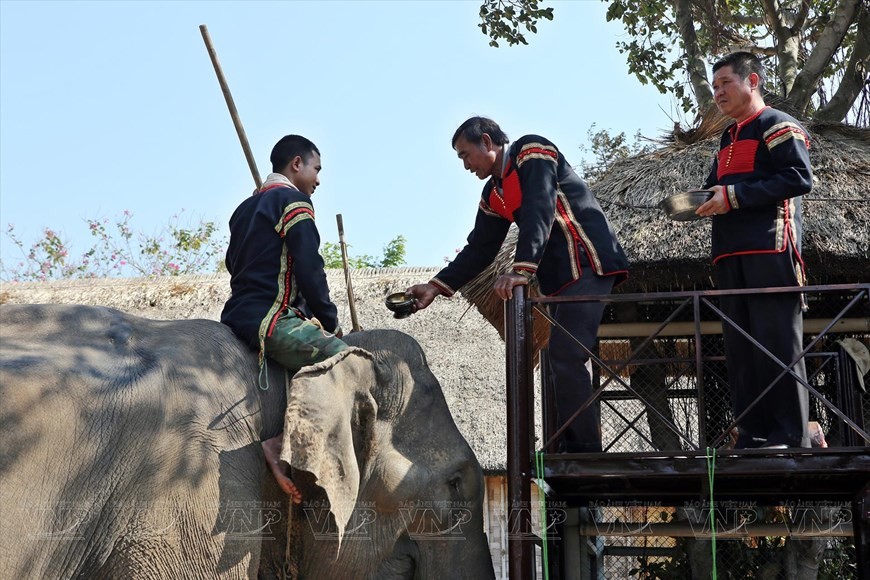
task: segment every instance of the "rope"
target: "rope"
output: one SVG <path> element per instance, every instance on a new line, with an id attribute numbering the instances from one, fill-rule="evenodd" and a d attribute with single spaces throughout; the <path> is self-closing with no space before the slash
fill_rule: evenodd
<path id="1" fill-rule="evenodd" d="M 707 447 L 707 451 L 706 460 L 707 464 L 708 480 L 710 492 L 709 508 L 711 536 L 712 564 L 712 580 L 717 580 L 716 545 L 716 524 L 714 514 L 714 482 L 715 468 L 716 448 Z"/>
<path id="2" fill-rule="evenodd" d="M 542 567 L 544 580 L 549 580 L 548 547 L 547 530 L 546 504 L 544 477 L 544 455 L 542 451 L 535 451 L 535 465 L 537 484 L 539 489 L 540 505 L 540 520 L 542 543 Z"/>

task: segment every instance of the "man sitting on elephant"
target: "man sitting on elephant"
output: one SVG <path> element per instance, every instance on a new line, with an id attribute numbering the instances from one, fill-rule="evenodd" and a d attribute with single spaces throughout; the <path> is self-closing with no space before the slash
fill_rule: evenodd
<path id="1" fill-rule="evenodd" d="M 271 153 L 272 171 L 260 189 L 238 206 L 229 222 L 231 235 L 225 264 L 230 274 L 232 294 L 222 310 L 221 321 L 260 354 L 259 387 L 269 389 L 267 362 L 270 358 L 284 367 L 292 374 L 304 366 L 320 362 L 346 349 L 337 317 L 337 308 L 331 301 L 322 258 L 319 253 L 320 238 L 315 223 L 311 197 L 319 183 L 321 164 L 320 152 L 310 140 L 298 135 L 287 135 L 277 142 Z M 265 458 L 281 489 L 298 504 L 302 496 L 288 476 L 288 465 L 280 459 L 282 439 L 280 435 L 262 442 Z"/>

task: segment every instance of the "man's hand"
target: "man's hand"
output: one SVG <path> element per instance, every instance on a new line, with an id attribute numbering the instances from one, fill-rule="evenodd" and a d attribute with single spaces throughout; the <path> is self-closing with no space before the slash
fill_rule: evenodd
<path id="1" fill-rule="evenodd" d="M 724 187 L 720 185 L 715 185 L 708 189 L 715 194 L 707 201 L 696 210 L 696 214 L 703 217 L 708 217 L 714 215 L 721 215 L 726 213 L 729 211 L 729 207 L 725 199 Z"/>
<path id="2" fill-rule="evenodd" d="M 513 288 L 519 285 L 528 285 L 529 279 L 517 273 L 507 273 L 500 276 L 496 281 L 494 285 L 494 291 L 499 298 L 506 300 L 512 298 Z"/>
<path id="3" fill-rule="evenodd" d="M 432 284 L 427 283 L 412 286 L 405 291 L 406 295 L 411 296 L 415 298 L 414 305 L 414 312 L 424 309 L 430 305 L 437 296 L 441 294 L 440 290 Z"/>

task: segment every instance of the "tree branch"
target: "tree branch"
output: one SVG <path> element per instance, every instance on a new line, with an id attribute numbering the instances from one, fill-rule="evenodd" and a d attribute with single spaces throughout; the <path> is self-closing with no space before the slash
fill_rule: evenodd
<path id="1" fill-rule="evenodd" d="M 744 25 L 760 26 L 766 24 L 763 18 L 759 16 L 733 15 L 730 16 L 731 21 L 737 24 Z"/>
<path id="2" fill-rule="evenodd" d="M 781 23 L 778 13 L 779 11 L 779 6 L 777 0 L 762 0 L 760 3 L 764 14 L 766 23 L 771 30 L 771 31 L 775 31 Z"/>
<path id="3" fill-rule="evenodd" d="M 859 16 L 855 43 L 853 47 L 851 56 L 837 90 L 829 102 L 817 111 L 814 117 L 817 121 L 839 122 L 844 119 L 864 85 L 870 81 L 870 9 L 863 7 Z"/>
<path id="4" fill-rule="evenodd" d="M 705 63 L 701 55 L 692 12 L 691 0 L 674 0 L 674 7 L 675 17 L 686 54 L 686 66 L 699 110 L 704 111 L 710 108 L 713 103 L 713 92 L 707 77 Z"/>
<path id="5" fill-rule="evenodd" d="M 778 50 L 777 54 L 778 76 L 780 83 L 782 96 L 788 95 L 798 74 L 799 64 L 798 58 L 800 46 L 799 39 L 799 30 L 797 33 L 788 27 L 782 13 L 781 6 L 777 0 L 762 0 L 762 6 L 769 26 L 775 37 Z"/>
<path id="6" fill-rule="evenodd" d="M 835 52 L 841 44 L 850 26 L 856 19 L 860 0 L 841 0 L 838 5 L 829 23 L 825 28 L 808 58 L 802 71 L 797 76 L 791 89 L 787 94 L 787 98 L 796 110 L 804 112 L 809 104 L 817 85 Z"/>
<path id="7" fill-rule="evenodd" d="M 794 23 L 791 28 L 793 33 L 798 33 L 803 29 L 805 24 L 808 17 L 811 6 L 810 0 L 804 0 L 801 2 L 801 6 Z"/>

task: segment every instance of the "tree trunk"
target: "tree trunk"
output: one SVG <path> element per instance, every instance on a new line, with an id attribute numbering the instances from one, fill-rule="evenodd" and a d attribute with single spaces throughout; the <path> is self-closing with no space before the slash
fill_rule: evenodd
<path id="1" fill-rule="evenodd" d="M 800 47 L 799 38 L 793 35 L 785 35 L 779 42 L 778 58 L 779 80 L 781 84 L 780 95 L 784 96 L 790 93 L 797 77 L 799 68 L 798 55 Z"/>
<path id="2" fill-rule="evenodd" d="M 852 53 L 842 79 L 837 90 L 829 102 L 817 111 L 814 117 L 816 121 L 839 122 L 843 120 L 864 86 L 870 77 L 870 35 L 870 8 L 863 7 L 858 19 L 858 31 Z"/>
<path id="3" fill-rule="evenodd" d="M 805 112 L 820 80 L 833 55 L 840 46 L 850 25 L 856 20 L 860 0 L 840 0 L 829 23 L 822 32 L 803 69 L 797 76 L 787 99 L 796 111 Z"/>
<path id="4" fill-rule="evenodd" d="M 712 89 L 707 77 L 705 62 L 701 55 L 698 43 L 692 11 L 691 0 L 674 0 L 675 16 L 681 38 L 686 52 L 687 70 L 699 110 L 706 110 L 714 104 Z"/>
<path id="5" fill-rule="evenodd" d="M 800 30 L 791 29 L 778 11 L 779 3 L 772 0 L 765 0 L 762 4 L 768 25 L 772 30 L 776 39 L 779 83 L 780 83 L 778 94 L 784 97 L 789 94 L 798 75 L 798 71 L 800 67 L 798 59 L 800 45 L 799 38 Z"/>

